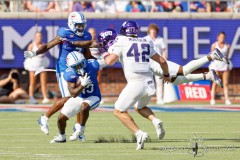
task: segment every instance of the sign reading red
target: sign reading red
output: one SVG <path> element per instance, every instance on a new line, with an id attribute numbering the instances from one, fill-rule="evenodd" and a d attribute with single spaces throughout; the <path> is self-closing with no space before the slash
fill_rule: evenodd
<path id="1" fill-rule="evenodd" d="M 191 84 L 193 85 L 178 85 L 179 92 L 180 96 L 180 100 L 210 100 L 211 97 L 210 92 L 210 85 L 197 85 Z"/>

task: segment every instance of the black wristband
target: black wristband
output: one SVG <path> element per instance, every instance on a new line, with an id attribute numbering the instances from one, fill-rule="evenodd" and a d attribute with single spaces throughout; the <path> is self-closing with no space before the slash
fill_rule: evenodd
<path id="1" fill-rule="evenodd" d="M 170 75 L 168 74 L 163 74 L 164 77 L 170 77 Z"/>

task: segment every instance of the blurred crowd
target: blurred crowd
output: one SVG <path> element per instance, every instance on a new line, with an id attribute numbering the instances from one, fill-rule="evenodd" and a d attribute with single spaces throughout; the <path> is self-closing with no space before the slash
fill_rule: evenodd
<path id="1" fill-rule="evenodd" d="M 98 12 L 111 13 L 136 12 L 197 12 L 240 12 L 240 1 L 235 0 L 231 1 L 217 0 L 213 1 L 207 0 L 209 1 L 200 0 L 202 1 L 195 1 L 191 0 L 189 1 L 185 0 L 181 1 L 179 0 L 175 1 L 145 0 L 129 1 L 131 0 L 104 0 L 90 1 L 84 0 L 86 1 L 68 0 L 49 0 L 45 1 L 35 0 L 2 0 L 0 3 L 0 11 L 5 12 L 70 12 L 74 11 L 87 12 L 93 12 L 100 13 Z"/>

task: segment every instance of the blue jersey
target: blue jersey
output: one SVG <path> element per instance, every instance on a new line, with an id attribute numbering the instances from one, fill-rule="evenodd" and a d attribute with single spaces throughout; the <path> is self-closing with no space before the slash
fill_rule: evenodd
<path id="1" fill-rule="evenodd" d="M 96 60 L 92 59 L 90 59 L 86 61 L 86 66 L 85 71 L 90 77 L 90 79 L 92 83 L 85 88 L 80 94 L 79 97 L 83 98 L 87 98 L 91 96 L 96 96 L 100 98 L 101 100 L 101 95 L 98 83 L 97 76 L 98 70 L 100 69 L 100 65 L 99 64 Z M 79 77 L 79 75 L 76 71 L 71 68 L 67 68 L 64 73 L 64 78 L 67 82 L 76 83 Z"/>
<path id="2" fill-rule="evenodd" d="M 66 58 L 68 54 L 69 53 L 73 51 L 77 51 L 81 53 L 85 52 L 84 51 L 84 48 L 72 46 L 70 46 L 66 43 L 62 42 L 59 46 L 59 56 L 57 60 L 56 67 L 56 71 L 57 73 L 65 71 L 67 67 L 66 64 Z M 81 41 L 92 40 L 92 37 L 90 33 L 86 31 L 83 32 L 85 33 L 81 37 L 76 35 L 73 31 L 68 28 L 61 27 L 57 32 L 57 35 L 63 38 L 67 38 L 69 40 L 74 42 L 75 41 Z"/>

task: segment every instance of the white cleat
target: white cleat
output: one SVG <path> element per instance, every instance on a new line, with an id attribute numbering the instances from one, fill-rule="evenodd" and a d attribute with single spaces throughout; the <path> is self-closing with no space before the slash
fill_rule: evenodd
<path id="1" fill-rule="evenodd" d="M 229 64 L 229 62 L 226 56 L 224 56 L 216 47 L 210 54 L 214 55 L 213 56 L 212 55 L 213 59 L 225 62 L 227 64 Z"/>
<path id="2" fill-rule="evenodd" d="M 79 140 L 83 142 L 85 141 L 85 136 L 83 132 L 76 131 L 68 138 L 72 141 L 76 141 Z"/>
<path id="3" fill-rule="evenodd" d="M 216 103 L 217 102 L 213 99 L 211 99 L 210 102 L 211 105 L 215 105 Z"/>
<path id="4" fill-rule="evenodd" d="M 222 88 L 223 88 L 223 85 L 221 80 L 217 75 L 215 71 L 216 70 L 211 69 L 208 73 L 210 77 L 210 79 L 213 83 L 214 82 Z"/>
<path id="5" fill-rule="evenodd" d="M 231 105 L 232 104 L 230 100 L 228 99 L 226 99 L 225 102 L 226 105 Z"/>
<path id="6" fill-rule="evenodd" d="M 54 137 L 54 139 L 49 142 L 51 143 L 66 143 L 66 136 L 65 135 L 63 136 L 59 134 L 59 135 Z"/>
<path id="7" fill-rule="evenodd" d="M 41 128 L 41 130 L 43 133 L 48 135 L 49 133 L 48 125 L 48 121 L 44 119 L 44 115 L 42 115 L 38 120 L 38 122 Z"/>
<path id="8" fill-rule="evenodd" d="M 156 124 L 155 127 L 157 135 L 160 140 L 164 138 L 165 134 L 165 131 L 163 126 L 163 122 L 161 120 L 160 122 L 157 126 Z"/>
<path id="9" fill-rule="evenodd" d="M 140 150 L 144 148 L 144 141 L 148 138 L 148 134 L 146 132 L 142 132 L 141 134 L 137 136 L 137 145 L 136 150 Z"/>

